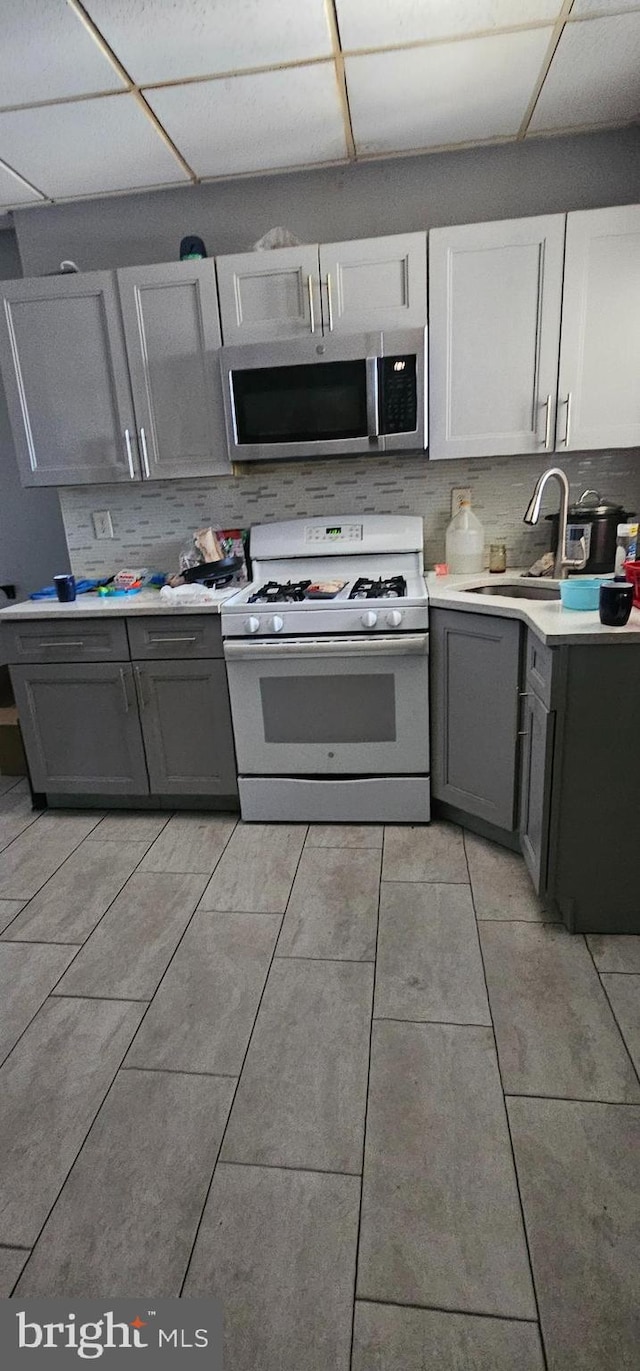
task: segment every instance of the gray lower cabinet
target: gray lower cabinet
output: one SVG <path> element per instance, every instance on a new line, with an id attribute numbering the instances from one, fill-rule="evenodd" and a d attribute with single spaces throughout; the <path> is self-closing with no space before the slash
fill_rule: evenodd
<path id="1" fill-rule="evenodd" d="M 136 681 L 151 793 L 183 795 L 232 795 L 237 789 L 235 760 L 225 663 L 221 660 L 166 660 L 134 663 Z"/>
<path id="2" fill-rule="evenodd" d="M 556 713 L 548 709 L 533 691 L 526 692 L 524 703 L 520 819 L 520 839 L 522 853 L 536 891 L 541 895 L 546 892 L 553 754 Z"/>
<path id="3" fill-rule="evenodd" d="M 436 609 L 431 612 L 430 629 L 432 704 L 432 792 L 433 798 L 511 833 L 516 825 L 520 657 L 521 627 L 519 621 L 496 616 Z"/>
<path id="4" fill-rule="evenodd" d="M 150 791 L 131 663 L 110 662 L 73 664 L 48 662 L 25 666 L 11 666 L 11 677 L 33 786 L 36 791 L 55 793 L 98 793 L 108 795 L 142 795 Z"/>

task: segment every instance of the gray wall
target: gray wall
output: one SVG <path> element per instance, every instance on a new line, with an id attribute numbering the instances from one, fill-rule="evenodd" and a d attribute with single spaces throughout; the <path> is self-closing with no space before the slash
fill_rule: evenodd
<path id="1" fill-rule="evenodd" d="M 461 223 L 640 201 L 640 127 L 449 153 L 369 162 L 354 166 L 258 178 L 242 178 L 224 182 L 18 211 L 14 216 L 25 276 L 56 270 L 63 258 L 72 258 L 83 271 L 177 259 L 181 237 L 190 232 L 201 235 L 210 255 L 247 250 L 270 226 L 285 224 L 303 241 L 332 241 Z"/>
<path id="2" fill-rule="evenodd" d="M 4 390 L 0 379 L 0 583 L 15 583 L 20 599 L 44 584 L 48 584 L 54 574 L 68 570 L 69 558 L 57 492 L 53 490 L 25 490 L 20 485 Z M 0 279 L 19 277 L 22 273 L 16 238 L 12 230 L 0 230 Z"/>

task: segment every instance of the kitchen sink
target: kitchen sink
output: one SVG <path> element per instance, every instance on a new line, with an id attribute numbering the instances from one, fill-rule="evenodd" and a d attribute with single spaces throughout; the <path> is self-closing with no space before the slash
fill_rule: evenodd
<path id="1" fill-rule="evenodd" d="M 470 587 L 465 587 L 465 593 L 493 596 L 503 596 L 511 598 L 529 598 L 537 600 L 560 600 L 560 591 L 558 586 L 546 584 L 502 584 L 486 584 Z"/>

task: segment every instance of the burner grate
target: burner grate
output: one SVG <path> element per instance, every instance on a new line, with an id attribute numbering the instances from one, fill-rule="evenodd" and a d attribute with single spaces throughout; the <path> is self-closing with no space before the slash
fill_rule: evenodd
<path id="1" fill-rule="evenodd" d="M 362 577 L 357 580 L 350 593 L 349 599 L 381 599 L 400 598 L 406 596 L 406 581 L 402 575 L 385 578 L 378 578 Z"/>
<path id="2" fill-rule="evenodd" d="M 289 582 L 282 584 L 275 581 L 269 581 L 254 594 L 248 598 L 248 604 L 271 604 L 287 602 L 300 602 L 304 600 L 307 589 L 311 583 L 309 579 L 296 582 Z"/>

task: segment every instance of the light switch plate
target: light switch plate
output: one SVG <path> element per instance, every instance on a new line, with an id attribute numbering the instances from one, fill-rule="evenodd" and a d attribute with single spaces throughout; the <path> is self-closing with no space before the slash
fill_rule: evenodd
<path id="1" fill-rule="evenodd" d="M 467 487 L 455 487 L 451 489 L 451 517 L 453 517 L 458 513 L 461 501 L 464 499 L 471 501 L 471 488 Z"/>
<path id="2" fill-rule="evenodd" d="M 92 521 L 95 539 L 110 539 L 114 537 L 114 533 L 111 515 L 109 511 L 92 512 Z"/>

